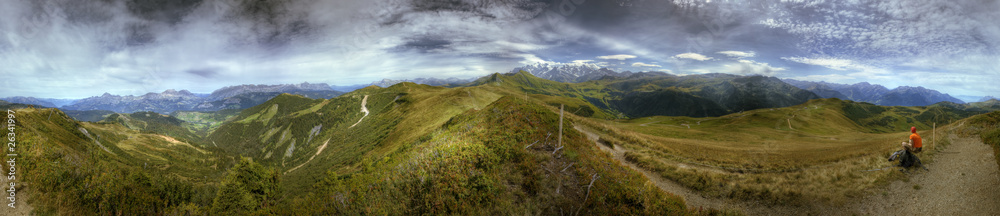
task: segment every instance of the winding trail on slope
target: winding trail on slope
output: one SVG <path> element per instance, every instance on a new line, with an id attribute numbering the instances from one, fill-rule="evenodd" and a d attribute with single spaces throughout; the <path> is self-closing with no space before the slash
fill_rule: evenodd
<path id="1" fill-rule="evenodd" d="M 675 182 L 666 179 L 648 170 L 641 168 L 634 164 L 627 161 L 624 157 L 625 150 L 620 146 L 614 144 L 614 148 L 610 148 L 598 142 L 600 136 L 577 125 L 574 125 L 573 128 L 586 135 L 588 139 L 592 141 L 602 150 L 611 154 L 614 159 L 634 170 L 639 172 L 661 189 L 667 192 L 683 197 L 688 207 L 693 208 L 703 207 L 719 209 L 726 207 L 723 203 L 703 197 L 698 192 L 683 186 Z"/>
<path id="2" fill-rule="evenodd" d="M 352 128 L 361 122 L 369 113 L 368 109 L 366 107 L 366 103 L 368 96 L 369 95 L 365 95 L 361 103 L 361 112 L 365 113 L 364 114 L 364 116 L 357 122 L 349 127 L 350 128 Z"/>
<path id="3" fill-rule="evenodd" d="M 321 153 L 326 147 L 328 144 L 328 143 L 330 140 L 329 139 L 325 141 L 324 144 L 319 147 L 316 153 L 312 156 L 305 162 L 285 172 L 284 174 L 287 174 L 299 168 L 308 163 Z"/>
<path id="4" fill-rule="evenodd" d="M 662 190 L 683 197 L 689 208 L 739 209 L 750 215 L 992 215 L 1000 211 L 1000 169 L 995 161 L 991 147 L 974 138 L 961 138 L 949 133 L 952 144 L 939 150 L 933 161 L 925 165 L 930 171 L 911 169 L 909 176 L 901 180 L 896 180 L 888 185 L 872 188 L 872 193 L 840 206 L 818 204 L 798 206 L 768 206 L 756 202 L 704 197 L 698 192 L 635 165 L 625 160 L 624 154 L 627 150 L 615 145 L 613 149 L 598 142 L 599 136 L 574 124 L 574 128 L 584 134 L 602 150 L 611 154 L 614 159 L 641 173 Z M 895 169 L 888 169 L 883 172 L 900 172 Z"/>

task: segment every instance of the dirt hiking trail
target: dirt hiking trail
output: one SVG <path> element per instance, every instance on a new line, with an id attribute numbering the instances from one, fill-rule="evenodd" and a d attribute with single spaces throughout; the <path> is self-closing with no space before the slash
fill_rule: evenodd
<path id="1" fill-rule="evenodd" d="M 1000 172 L 994 159 L 991 147 L 984 144 L 977 138 L 961 138 L 954 135 L 948 135 L 953 143 L 940 151 L 933 161 L 925 166 L 931 171 L 918 171 L 909 175 L 909 181 L 895 181 L 875 194 L 858 201 L 849 207 L 849 212 L 865 215 L 869 214 L 874 215 L 995 215 L 1000 214 Z"/>
<path id="2" fill-rule="evenodd" d="M 963 138 L 949 134 L 952 144 L 939 150 L 933 161 L 925 165 L 930 171 L 911 169 L 908 176 L 884 186 L 872 188 L 871 194 L 840 206 L 832 206 L 820 204 L 797 206 L 767 206 L 755 202 L 703 197 L 700 193 L 637 166 L 625 160 L 624 154 L 627 150 L 616 145 L 612 149 L 598 142 L 599 135 L 574 125 L 574 129 L 583 133 L 603 151 L 610 153 L 614 159 L 641 173 L 664 191 L 684 197 L 688 208 L 738 209 L 749 215 L 995 215 L 1000 214 L 1000 169 L 994 159 L 991 147 L 974 138 Z M 881 172 L 900 172 L 897 167 Z"/>

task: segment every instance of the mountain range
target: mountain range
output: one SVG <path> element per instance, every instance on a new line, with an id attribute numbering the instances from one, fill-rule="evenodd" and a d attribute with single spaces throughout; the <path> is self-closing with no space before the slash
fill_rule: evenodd
<path id="1" fill-rule="evenodd" d="M 791 79 L 784 79 L 784 81 L 796 87 L 810 91 L 824 98 L 836 98 L 861 102 L 865 102 L 887 106 L 925 106 L 941 102 L 965 103 L 964 101 L 938 91 L 921 87 L 901 86 L 893 89 L 889 89 L 881 85 L 864 82 L 849 85 L 823 82 L 802 81 Z"/>
<path id="2" fill-rule="evenodd" d="M 79 120 L 95 120 L 91 111 L 99 111 L 98 113 L 106 114 L 111 112 L 124 113 L 131 113 L 145 111 L 149 111 L 166 114 L 176 111 L 215 111 L 225 109 L 244 109 L 254 106 L 282 93 L 292 93 L 314 98 L 330 98 L 335 97 L 343 93 L 332 89 L 329 85 L 322 83 L 316 84 L 302 83 L 300 84 L 261 85 L 241 85 L 224 87 L 214 91 L 208 95 L 199 95 L 186 90 L 179 90 L 169 89 L 159 93 L 149 93 L 138 96 L 127 95 L 123 96 L 106 93 L 100 96 L 96 96 L 75 100 L 70 103 L 60 106 L 54 102 L 64 103 L 68 100 L 56 99 L 41 99 L 30 97 L 11 97 L 1 99 L 10 102 L 15 103 L 39 105 L 45 107 L 57 107 L 66 110 L 68 114 Z M 96 117 L 96 119 L 103 119 L 103 117 Z"/>
<path id="3" fill-rule="evenodd" d="M 894 89 L 889 89 L 880 85 L 864 82 L 850 85 L 822 82 L 801 81 L 792 79 L 783 79 L 783 81 L 797 87 L 814 93 L 823 98 L 836 98 L 855 101 L 872 103 L 880 105 L 893 106 L 925 106 L 944 101 L 959 103 L 966 103 L 964 101 L 938 91 L 921 87 L 902 86 Z M 511 72 L 525 71 L 538 77 L 558 82 L 577 83 L 600 79 L 606 76 L 615 77 L 629 77 L 636 73 L 628 71 L 618 72 L 590 63 L 550 63 L 542 62 L 515 68 Z M 986 101 L 991 98 L 987 97 L 978 101 Z"/>
<path id="4" fill-rule="evenodd" d="M 754 76 L 745 77 L 736 75 L 712 74 L 678 76 L 660 72 L 618 72 L 589 63 L 537 63 L 515 68 L 513 74 L 523 71 L 536 77 L 573 86 L 608 93 L 601 95 L 580 95 L 579 98 L 589 101 L 605 114 L 616 113 L 622 117 L 630 117 L 656 115 L 716 116 L 739 111 L 759 108 L 791 106 L 815 98 L 835 98 L 891 106 L 925 106 L 944 101 L 958 103 L 965 102 L 947 94 L 921 87 L 903 86 L 893 89 L 865 82 L 851 85 Z M 196 94 L 183 89 L 179 91 L 170 89 L 160 93 L 149 93 L 138 96 L 123 96 L 108 94 L 76 100 L 66 99 L 44 99 L 29 97 L 10 97 L 1 99 L 13 103 L 32 104 L 48 107 L 59 107 L 78 120 L 93 121 L 103 119 L 109 112 L 128 113 L 147 111 L 168 114 L 177 111 L 203 111 L 208 112 L 226 109 L 245 109 L 262 103 L 282 93 L 298 94 L 311 98 L 333 98 L 343 93 L 324 83 L 312 84 L 307 82 L 299 84 L 265 85 L 241 85 L 224 87 L 207 94 Z M 410 80 L 399 80 L 385 79 L 369 84 L 385 88 L 403 82 L 441 86 L 466 86 L 478 83 L 472 80 L 455 78 L 442 79 L 434 78 L 418 78 Z M 354 90 L 365 85 L 338 87 L 344 90 Z M 594 89 L 594 84 L 608 89 Z M 677 106 L 677 104 L 689 104 L 689 106 Z"/>
<path id="5" fill-rule="evenodd" d="M 605 76 L 626 77 L 633 75 L 631 71 L 617 72 L 606 68 L 602 68 L 595 64 L 589 63 L 555 63 L 541 62 L 516 68 L 509 72 L 515 73 L 521 71 L 525 71 L 541 78 L 559 82 L 576 83 L 599 79 Z"/>
<path id="6" fill-rule="evenodd" d="M 433 78 L 422 78 L 398 80 L 388 79 L 383 79 L 379 81 L 373 82 L 369 85 L 373 85 L 385 88 L 398 83 L 407 82 L 412 82 L 418 84 L 424 84 L 434 86 L 441 86 L 458 85 L 466 83 L 475 79 L 461 79 L 453 77 L 445 79 Z"/>
<path id="7" fill-rule="evenodd" d="M 580 110 L 580 116 L 606 118 L 633 118 L 658 115 L 703 117 L 708 116 L 718 116 L 752 109 L 782 107 L 800 104 L 819 97 L 813 93 L 794 87 L 773 77 L 732 75 L 728 74 L 711 74 L 679 76 L 658 72 L 646 72 L 632 73 L 629 77 L 605 76 L 600 79 L 577 83 L 563 83 L 539 78 L 525 71 L 515 73 L 497 74 L 481 78 L 469 84 L 471 86 L 489 84 L 520 89 L 528 94 L 546 95 L 554 99 L 546 102 L 550 104 L 567 104 L 571 110 Z M 555 100 L 556 97 L 573 98 L 576 101 Z"/>

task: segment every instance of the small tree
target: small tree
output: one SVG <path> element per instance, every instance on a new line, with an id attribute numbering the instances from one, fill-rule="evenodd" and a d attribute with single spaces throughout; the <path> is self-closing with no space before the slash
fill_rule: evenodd
<path id="1" fill-rule="evenodd" d="M 276 199 L 280 192 L 279 182 L 281 174 L 272 168 L 267 168 L 254 162 L 248 158 L 242 158 L 229 172 L 223 180 L 220 188 L 213 202 L 211 212 L 220 215 L 255 215 L 268 214 L 273 208 Z"/>

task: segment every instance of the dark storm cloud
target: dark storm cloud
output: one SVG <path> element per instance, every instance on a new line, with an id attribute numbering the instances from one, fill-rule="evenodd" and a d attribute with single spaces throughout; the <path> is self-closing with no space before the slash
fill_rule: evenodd
<path id="1" fill-rule="evenodd" d="M 202 0 L 127 0 L 125 3 L 126 7 L 131 14 L 135 16 L 149 21 L 162 22 L 167 24 L 174 25 L 180 22 L 197 7 L 202 3 Z"/>
<path id="2" fill-rule="evenodd" d="M 220 68 L 208 67 L 204 68 L 196 68 L 190 69 L 183 71 L 186 73 L 195 75 L 204 78 L 214 78 L 219 72 Z"/>
<path id="3" fill-rule="evenodd" d="M 126 45 L 131 46 L 139 46 L 151 43 L 156 40 L 154 33 L 150 30 L 151 26 L 147 25 L 135 23 L 127 25 L 125 30 L 127 34 Z"/>
<path id="4" fill-rule="evenodd" d="M 431 52 L 448 49 L 448 46 L 453 43 L 451 41 L 433 37 L 419 37 L 421 38 L 407 39 L 408 41 L 401 45 L 393 48 L 396 51 L 410 51 L 427 52 Z"/>
<path id="5" fill-rule="evenodd" d="M 250 43 L 259 45 L 267 49 L 277 49 L 285 47 L 293 40 L 302 37 L 311 32 L 313 26 L 305 20 L 306 13 L 298 13 L 290 8 L 294 1 L 282 0 L 255 0 L 253 1 L 241 1 L 234 4 L 232 9 L 225 15 L 226 21 L 236 26 L 243 35 L 246 39 L 240 38 L 236 38 L 238 44 L 243 44 Z"/>
<path id="6" fill-rule="evenodd" d="M 524 28 L 515 28 L 514 25 L 524 24 L 542 12 L 547 5 L 543 2 L 524 0 L 491 1 L 487 0 L 414 0 L 401 2 L 397 5 L 399 8 L 381 17 L 381 24 L 391 27 L 406 29 L 414 34 L 403 38 L 404 42 L 400 48 L 421 50 L 426 51 L 448 48 L 461 52 L 484 48 L 483 52 L 520 51 L 515 49 L 506 49 L 507 45 L 494 43 L 498 41 L 507 41 L 517 43 L 528 41 L 537 41 L 537 39 L 524 37 L 532 34 L 521 34 Z M 482 54 L 480 53 L 458 53 L 462 54 Z"/>

